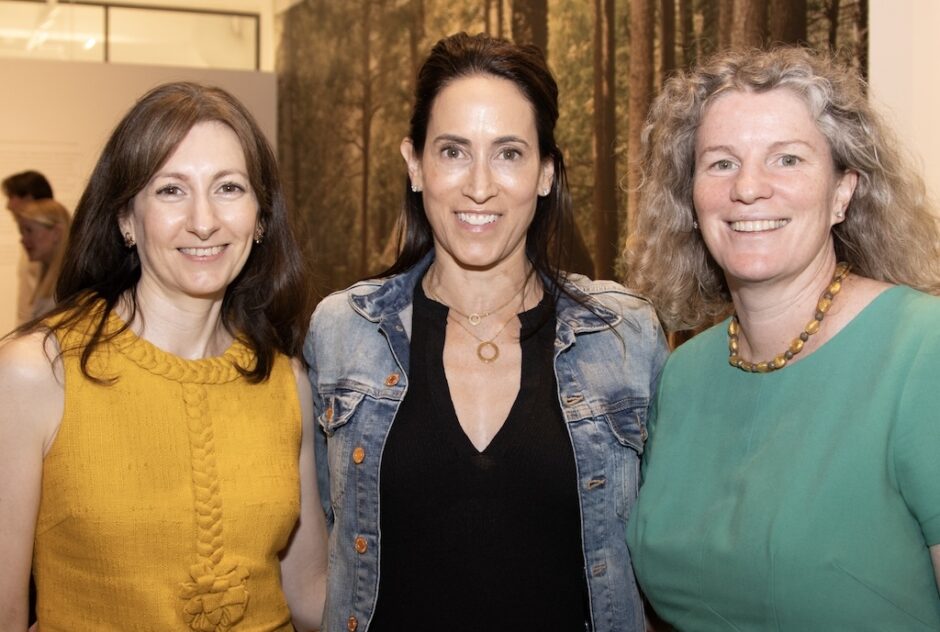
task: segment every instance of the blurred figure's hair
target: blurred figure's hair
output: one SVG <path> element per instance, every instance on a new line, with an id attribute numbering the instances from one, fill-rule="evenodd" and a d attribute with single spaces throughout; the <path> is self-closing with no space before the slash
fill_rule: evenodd
<path id="1" fill-rule="evenodd" d="M 8 197 L 14 196 L 36 200 L 53 198 L 53 191 L 50 184 L 43 174 L 33 170 L 28 170 L 11 175 L 5 178 L 0 185 L 4 194 Z"/>
<path id="2" fill-rule="evenodd" d="M 48 261 L 42 261 L 42 270 L 40 278 L 32 297 L 31 301 L 34 305 L 39 301 L 46 301 L 54 298 L 56 284 L 59 276 L 65 252 L 67 248 L 70 224 L 71 218 L 66 208 L 58 202 L 50 198 L 43 198 L 26 202 L 21 209 L 13 213 L 18 220 L 32 221 L 39 224 L 48 229 L 57 229 L 60 234 L 54 251 Z"/>

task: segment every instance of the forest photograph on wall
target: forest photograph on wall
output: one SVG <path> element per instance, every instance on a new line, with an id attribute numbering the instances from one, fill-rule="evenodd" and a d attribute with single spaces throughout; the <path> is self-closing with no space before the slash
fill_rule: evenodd
<path id="1" fill-rule="evenodd" d="M 484 32 L 520 43 L 534 43 L 543 49 L 559 85 L 561 111 L 556 135 L 566 160 L 582 255 L 573 259 L 573 270 L 598 278 L 622 278 L 620 255 L 637 204 L 638 146 L 648 107 L 669 75 L 719 50 L 793 43 L 834 51 L 866 75 L 868 0 L 345 0 L 303 0 L 281 14 L 278 56 L 278 147 L 289 207 L 306 229 L 305 247 L 314 271 L 313 283 L 321 296 L 382 270 L 395 260 L 399 214 L 407 180 L 398 145 L 406 134 L 417 68 L 437 39 L 458 32 Z"/>

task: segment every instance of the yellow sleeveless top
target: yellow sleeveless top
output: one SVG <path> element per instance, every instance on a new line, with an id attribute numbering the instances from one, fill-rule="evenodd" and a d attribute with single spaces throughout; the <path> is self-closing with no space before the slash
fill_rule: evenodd
<path id="1" fill-rule="evenodd" d="M 65 368 L 65 408 L 59 431 L 43 465 L 42 492 L 35 539 L 34 568 L 38 591 L 38 616 L 41 632 L 115 632 L 144 631 L 253 632 L 294 629 L 280 585 L 279 551 L 284 549 L 299 515 L 299 459 L 301 418 L 293 371 L 288 358 L 278 355 L 270 379 L 257 385 L 246 382 L 235 366 L 253 367 L 254 354 L 238 340 L 220 357 L 191 361 L 164 352 L 128 330 L 96 351 L 89 366 L 94 377 L 117 378 L 112 384 L 96 384 L 80 373 L 79 352 L 67 350 L 83 339 L 79 327 L 58 336 Z M 123 323 L 113 315 L 106 327 L 115 332 Z"/>

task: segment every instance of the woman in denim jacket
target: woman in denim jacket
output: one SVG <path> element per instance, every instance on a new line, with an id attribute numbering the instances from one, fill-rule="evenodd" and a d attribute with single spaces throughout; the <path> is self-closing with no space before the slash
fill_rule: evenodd
<path id="1" fill-rule="evenodd" d="M 649 304 L 616 284 L 564 273 L 558 266 L 571 213 L 563 160 L 552 133 L 557 119 L 557 86 L 539 50 L 480 35 L 459 34 L 439 41 L 419 72 L 410 135 L 401 143 L 411 185 L 406 192 L 403 248 L 396 263 L 377 280 L 362 282 L 323 301 L 313 316 L 305 347 L 319 423 L 319 477 L 331 529 L 326 631 L 529 630 L 620 632 L 643 629 L 643 614 L 624 539 L 625 524 L 636 496 L 638 461 L 644 445 L 647 408 L 666 350 L 657 319 Z"/>

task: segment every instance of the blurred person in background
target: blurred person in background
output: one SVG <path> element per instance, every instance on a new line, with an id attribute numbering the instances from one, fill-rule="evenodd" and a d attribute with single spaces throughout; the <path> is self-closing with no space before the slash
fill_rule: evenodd
<path id="1" fill-rule="evenodd" d="M 7 176 L 0 184 L 0 188 L 7 199 L 7 209 L 15 215 L 25 202 L 53 198 L 53 191 L 48 179 L 41 173 L 32 169 Z M 37 263 L 31 263 L 25 252 L 21 255 L 17 268 L 17 275 L 18 287 L 16 305 L 16 324 L 24 323 L 32 318 L 32 301 L 41 272 L 41 265 Z"/>
<path id="2" fill-rule="evenodd" d="M 51 198 L 29 201 L 19 205 L 13 212 L 21 238 L 21 243 L 29 261 L 40 264 L 40 274 L 31 298 L 30 311 L 30 319 L 34 319 L 51 309 L 55 304 L 54 296 L 55 288 L 68 242 L 70 216 L 65 207 Z"/>

